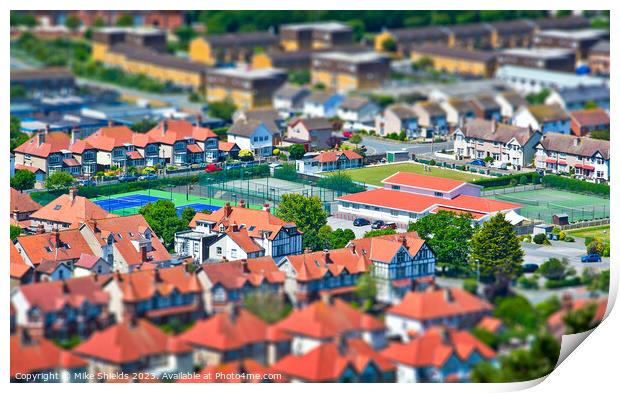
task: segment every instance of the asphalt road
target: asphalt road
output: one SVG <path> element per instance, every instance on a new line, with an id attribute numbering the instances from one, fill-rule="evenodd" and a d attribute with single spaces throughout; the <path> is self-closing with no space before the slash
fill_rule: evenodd
<path id="1" fill-rule="evenodd" d="M 363 137 L 361 143 L 367 147 L 367 155 L 382 154 L 388 151 L 403 150 L 403 149 L 416 154 L 420 154 L 431 153 L 431 151 L 440 151 L 444 149 L 448 150 L 453 148 L 453 141 L 437 143 L 427 143 L 413 144 L 383 139 L 367 137 Z"/>
<path id="2" fill-rule="evenodd" d="M 610 262 L 609 258 L 603 258 L 603 261 L 599 263 L 581 263 L 581 256 L 585 255 L 585 246 L 583 238 L 575 238 L 575 242 L 571 243 L 560 241 L 551 241 L 552 244 L 547 246 L 530 243 L 521 243 L 525 252 L 524 263 L 534 263 L 540 265 L 552 257 L 559 258 L 566 257 L 572 267 L 574 267 L 579 274 L 587 267 L 601 269 L 610 269 Z"/>

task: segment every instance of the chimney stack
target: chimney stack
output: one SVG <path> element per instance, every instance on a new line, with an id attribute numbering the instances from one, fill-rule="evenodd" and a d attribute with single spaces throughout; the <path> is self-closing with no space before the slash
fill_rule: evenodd
<path id="1" fill-rule="evenodd" d="M 269 203 L 265 203 L 263 206 L 262 210 L 268 212 L 270 212 L 270 207 Z"/>
<path id="2" fill-rule="evenodd" d="M 196 117 L 196 125 L 197 127 L 201 127 L 202 125 L 202 115 L 200 114 L 199 113 Z"/>
<path id="3" fill-rule="evenodd" d="M 238 207 L 245 208 L 246 206 L 245 201 L 244 199 L 240 199 L 238 205 Z"/>
<path id="4" fill-rule="evenodd" d="M 147 262 L 147 249 L 146 245 L 142 245 L 140 248 L 140 252 L 141 262 L 143 263 Z M 157 272 L 158 274 L 158 271 Z"/>
<path id="5" fill-rule="evenodd" d="M 562 297 L 562 302 L 561 300 L 562 308 L 562 309 L 567 310 L 568 310 L 572 309 L 573 301 L 572 295 L 570 293 L 566 292 L 565 292 Z"/>
<path id="6" fill-rule="evenodd" d="M 492 131 L 492 133 L 495 133 L 497 129 L 497 122 L 495 118 L 494 117 L 491 121 Z"/>
<path id="7" fill-rule="evenodd" d="M 574 142 L 573 142 L 575 147 L 577 147 L 581 145 L 581 139 L 580 137 L 576 137 L 575 139 L 574 137 Z"/>
<path id="8" fill-rule="evenodd" d="M 329 292 L 325 290 L 320 292 L 320 298 L 323 303 L 330 305 L 332 304 L 332 298 Z"/>
<path id="9" fill-rule="evenodd" d="M 237 223 L 233 223 L 230 227 L 231 231 L 234 232 L 239 232 L 239 227 Z"/>
<path id="10" fill-rule="evenodd" d="M 76 127 L 73 127 L 71 131 L 71 145 L 72 145 L 79 139 L 80 139 L 81 134 L 80 130 Z"/>
<path id="11" fill-rule="evenodd" d="M 402 235 L 399 235 L 398 239 L 400 243 L 404 246 L 406 246 L 407 240 L 406 236 L 404 234 L 400 234 Z"/>
<path id="12" fill-rule="evenodd" d="M 36 232 L 37 234 L 41 234 L 45 233 L 44 225 L 42 224 L 38 224 L 37 227 Z"/>
<path id="13" fill-rule="evenodd" d="M 304 250 L 304 254 L 308 254 L 312 252 L 310 248 L 308 247 L 307 246 Z"/>
<path id="14" fill-rule="evenodd" d="M 331 260 L 330 253 L 329 249 L 324 249 L 323 254 L 324 252 L 324 257 L 326 265 L 328 264 L 332 264 L 334 262 Z"/>
<path id="15" fill-rule="evenodd" d="M 14 209 L 12 214 L 13 218 L 15 221 L 19 221 L 18 218 L 19 211 L 18 209 Z"/>
<path id="16" fill-rule="evenodd" d="M 454 301 L 454 297 L 450 289 L 449 288 L 445 288 L 447 289 L 444 289 L 444 299 L 448 302 L 452 302 Z"/>
<path id="17" fill-rule="evenodd" d="M 347 248 L 349 248 L 353 254 L 356 254 L 356 246 L 354 242 L 350 241 L 348 245 L 347 244 Z"/>
<path id="18" fill-rule="evenodd" d="M 162 123 L 162 134 L 165 134 L 167 132 L 168 128 L 168 122 L 167 120 L 163 120 Z"/>
<path id="19" fill-rule="evenodd" d="M 242 268 L 244 273 L 250 273 L 249 266 L 248 268 L 248 263 L 247 259 L 242 259 L 241 262 Z"/>
<path id="20" fill-rule="evenodd" d="M 39 146 L 45 143 L 46 136 L 46 132 L 39 132 L 38 137 L 38 142 Z"/>
<path id="21" fill-rule="evenodd" d="M 71 187 L 69 191 L 69 197 L 71 204 L 73 204 L 76 198 L 77 194 L 78 191 L 76 187 Z"/>
<path id="22" fill-rule="evenodd" d="M 229 218 L 232 212 L 232 208 L 229 202 L 227 202 L 224 207 L 224 218 Z"/>
<path id="23" fill-rule="evenodd" d="M 56 228 L 53 230 L 54 244 L 55 248 L 61 247 L 60 246 L 60 237 L 58 228 Z"/>
<path id="24" fill-rule="evenodd" d="M 46 124 L 45 127 L 45 132 L 46 134 L 50 132 L 50 128 L 49 124 Z"/>

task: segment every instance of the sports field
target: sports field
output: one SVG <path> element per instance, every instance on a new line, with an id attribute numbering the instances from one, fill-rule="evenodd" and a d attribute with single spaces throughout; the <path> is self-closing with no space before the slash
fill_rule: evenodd
<path id="1" fill-rule="evenodd" d="M 424 175 L 470 182 L 484 178 L 476 174 L 447 169 L 435 167 L 430 167 L 430 172 L 424 171 L 424 165 L 416 163 L 401 163 L 394 164 L 371 166 L 363 168 L 351 169 L 343 171 L 351 176 L 354 181 L 362 182 L 373 185 L 382 186 L 381 180 L 397 172 L 409 172 Z"/>
<path id="2" fill-rule="evenodd" d="M 164 190 L 149 190 L 141 190 L 107 196 L 93 199 L 94 202 L 109 212 L 120 215 L 137 214 L 140 208 L 148 203 L 160 200 L 171 200 L 175 203 L 179 216 L 184 208 L 190 207 L 197 211 L 207 210 L 214 211 L 224 206 L 226 202 L 231 202 L 234 207 L 236 201 L 229 201 L 213 198 L 203 197 L 196 195 L 165 191 Z M 250 208 L 257 209 L 262 207 L 258 205 L 249 205 Z"/>
<path id="3" fill-rule="evenodd" d="M 552 223 L 552 216 L 556 214 L 567 214 L 570 222 L 605 218 L 609 217 L 609 200 L 604 198 L 554 189 L 544 188 L 543 189 L 490 196 L 489 198 L 522 204 L 521 215 L 531 219 L 542 220 L 548 223 Z"/>

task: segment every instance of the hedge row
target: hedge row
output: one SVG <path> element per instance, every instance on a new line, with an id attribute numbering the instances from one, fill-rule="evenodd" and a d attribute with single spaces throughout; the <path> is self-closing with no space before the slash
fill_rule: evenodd
<path id="1" fill-rule="evenodd" d="M 542 178 L 542 181 L 545 186 L 577 192 L 589 193 L 609 197 L 610 193 L 610 187 L 608 184 L 596 183 L 591 183 L 584 181 L 556 175 L 547 175 Z"/>
<path id="2" fill-rule="evenodd" d="M 545 282 L 545 288 L 548 289 L 554 289 L 568 287 L 577 286 L 581 285 L 581 281 L 580 277 L 571 277 L 573 278 L 568 278 L 560 280 L 552 280 L 550 279 Z"/>
<path id="3" fill-rule="evenodd" d="M 522 184 L 522 177 L 525 177 L 528 183 L 538 184 L 540 176 L 537 172 L 530 172 L 526 173 L 520 173 L 493 178 L 488 178 L 477 180 L 472 183 L 485 187 L 493 187 L 510 186 L 515 183 L 513 180 L 516 180 L 517 184 Z"/>

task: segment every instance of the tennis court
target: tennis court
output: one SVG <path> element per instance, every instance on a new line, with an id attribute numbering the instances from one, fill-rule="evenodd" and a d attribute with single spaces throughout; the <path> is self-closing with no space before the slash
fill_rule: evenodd
<path id="1" fill-rule="evenodd" d="M 219 209 L 229 202 L 235 205 L 236 200 L 227 200 L 211 197 L 211 198 L 193 193 L 170 192 L 170 191 L 152 189 L 150 190 L 143 190 L 94 198 L 93 202 L 109 212 L 120 215 L 126 215 L 137 214 L 141 208 L 148 203 L 154 202 L 158 200 L 170 200 L 174 202 L 177 210 L 177 214 L 181 214 L 183 209 L 190 207 L 197 211 L 209 210 L 210 211 L 215 211 Z M 254 205 L 250 204 L 249 207 L 253 209 L 261 209 L 262 205 Z"/>
<path id="2" fill-rule="evenodd" d="M 503 194 L 497 194 L 489 197 L 489 198 L 522 204 L 521 215 L 531 219 L 540 220 L 548 223 L 552 223 L 552 215 L 567 214 L 570 222 L 608 218 L 610 215 L 610 206 L 609 199 L 596 196 L 576 193 L 556 189 L 544 188 L 543 189 Z"/>

